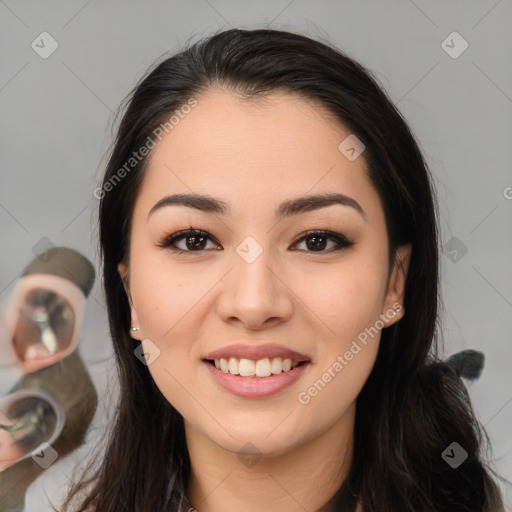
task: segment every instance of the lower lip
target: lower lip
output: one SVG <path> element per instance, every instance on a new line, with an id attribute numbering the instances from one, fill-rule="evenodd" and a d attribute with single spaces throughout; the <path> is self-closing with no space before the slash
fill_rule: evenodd
<path id="1" fill-rule="evenodd" d="M 292 370 L 267 377 L 243 377 L 224 372 L 218 369 L 209 362 L 204 361 L 204 363 L 217 383 L 223 388 L 235 395 L 243 398 L 252 399 L 263 398 L 273 396 L 286 388 L 296 381 L 308 368 L 309 362 L 303 363 Z"/>

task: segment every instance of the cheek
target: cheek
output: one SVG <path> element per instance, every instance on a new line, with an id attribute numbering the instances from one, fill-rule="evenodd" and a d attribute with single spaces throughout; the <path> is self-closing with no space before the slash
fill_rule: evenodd
<path id="1" fill-rule="evenodd" d="M 331 356 L 307 381 L 297 395 L 298 406 L 301 410 L 300 415 L 305 424 L 305 430 L 313 432 L 333 424 L 342 417 L 353 407 L 358 396 L 372 370 L 378 351 L 378 339 L 376 338 L 366 346 L 356 341 L 350 344 Z"/>
<path id="2" fill-rule="evenodd" d="M 207 298 L 208 292 L 212 290 L 217 281 L 210 271 L 202 272 L 191 265 L 189 269 L 180 267 L 179 271 L 173 270 L 165 259 L 159 257 L 146 260 L 147 264 L 132 269 L 130 277 L 132 296 L 141 329 L 145 337 L 152 338 L 156 340 L 165 340 L 170 337 L 178 330 L 183 330 L 183 326 L 188 323 L 196 311 Z"/>
<path id="3" fill-rule="evenodd" d="M 386 267 L 376 259 L 365 262 L 363 258 L 354 255 L 341 266 L 328 272 L 320 266 L 318 268 L 310 267 L 307 271 L 301 272 L 293 280 L 294 290 L 307 308 L 303 308 L 305 313 L 313 312 L 312 322 L 316 319 L 316 323 L 328 340 L 338 345 L 343 345 L 355 338 L 364 329 L 374 324 L 378 318 L 382 308 L 386 285 Z"/>
<path id="4" fill-rule="evenodd" d="M 305 421 L 312 421 L 309 427 L 313 430 L 336 421 L 354 403 L 370 374 L 377 356 L 380 338 L 380 329 L 375 327 L 381 312 L 384 285 L 378 272 L 369 268 L 362 272 L 348 271 L 339 273 L 336 280 L 334 275 L 325 291 L 318 287 L 314 288 L 311 283 L 304 291 L 309 290 L 309 299 L 322 321 L 316 321 L 317 326 L 323 326 L 322 335 L 317 336 L 317 363 L 304 383 L 297 396 L 298 403 L 302 406 Z M 322 415 L 322 421 L 318 423 L 318 415 Z"/>
<path id="5" fill-rule="evenodd" d="M 316 342 L 317 348 L 317 364 L 298 396 L 299 403 L 312 406 L 309 410 L 323 410 L 323 414 L 332 419 L 354 401 L 367 380 L 377 356 L 382 325 L 379 321 L 386 287 L 386 262 L 384 252 L 381 258 L 367 258 L 361 253 L 347 259 L 345 265 L 327 275 L 322 269 L 312 272 L 303 273 L 301 284 L 299 293 L 308 307 L 303 309 L 313 311 L 318 335 Z"/>
<path id="6" fill-rule="evenodd" d="M 201 331 L 207 311 L 212 309 L 210 294 L 218 280 L 208 268 L 201 272 L 197 267 L 202 264 L 190 265 L 188 270 L 184 265 L 178 270 L 174 270 L 165 257 L 153 256 L 144 258 L 146 265 L 132 266 L 130 276 L 132 296 L 142 334 L 159 348 L 159 355 L 148 368 L 156 384 L 167 399 L 171 403 L 186 417 L 193 408 L 187 390 L 193 390 L 197 384 L 194 376 L 195 366 L 200 364 L 199 346 L 194 342 L 201 337 Z"/>

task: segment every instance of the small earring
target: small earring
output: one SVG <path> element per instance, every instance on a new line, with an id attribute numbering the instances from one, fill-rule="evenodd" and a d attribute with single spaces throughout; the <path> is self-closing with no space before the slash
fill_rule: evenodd
<path id="1" fill-rule="evenodd" d="M 139 327 L 131 327 L 130 330 L 132 332 L 136 332 L 140 330 Z"/>

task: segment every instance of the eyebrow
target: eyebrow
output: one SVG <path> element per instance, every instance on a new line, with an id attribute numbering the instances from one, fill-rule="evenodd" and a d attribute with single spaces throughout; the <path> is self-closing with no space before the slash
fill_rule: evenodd
<path id="1" fill-rule="evenodd" d="M 280 204 L 276 210 L 275 214 L 276 218 L 280 220 L 287 217 L 316 210 L 333 205 L 337 204 L 350 207 L 354 209 L 364 218 L 366 218 L 364 210 L 356 200 L 350 197 L 337 193 L 327 193 L 300 197 L 296 199 L 286 201 Z M 183 206 L 199 210 L 208 213 L 213 213 L 225 215 L 229 215 L 230 209 L 227 203 L 219 199 L 204 195 L 194 194 L 177 194 L 165 196 L 161 199 L 153 206 L 148 214 L 148 219 L 155 211 L 168 206 Z"/>

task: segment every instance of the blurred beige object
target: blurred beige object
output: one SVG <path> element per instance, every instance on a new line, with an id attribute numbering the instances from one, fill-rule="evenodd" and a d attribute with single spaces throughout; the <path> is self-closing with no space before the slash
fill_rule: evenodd
<path id="1" fill-rule="evenodd" d="M 94 281 L 94 267 L 84 256 L 69 248 L 55 248 L 39 256 L 27 267 L 15 288 L 3 319 L 3 335 L 0 340 L 3 355 L 2 365 L 19 364 L 25 374 L 0 402 L 0 511 L 18 512 L 23 510 L 26 490 L 31 483 L 58 458 L 67 455 L 82 444 L 97 407 L 97 396 L 94 386 L 77 350 L 86 299 Z"/>

